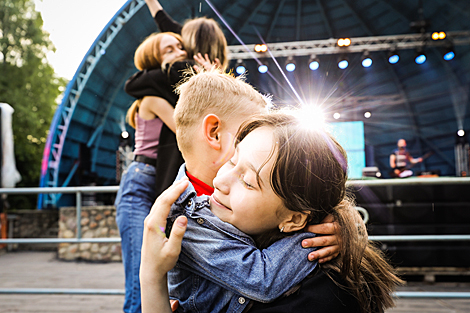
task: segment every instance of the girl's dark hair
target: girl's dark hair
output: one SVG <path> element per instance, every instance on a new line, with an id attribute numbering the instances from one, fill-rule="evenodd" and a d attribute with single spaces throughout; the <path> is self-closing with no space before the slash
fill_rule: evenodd
<path id="1" fill-rule="evenodd" d="M 385 260 L 381 252 L 369 243 L 366 229 L 361 217 L 354 207 L 354 203 L 347 193 L 346 187 L 347 175 L 347 156 L 345 151 L 332 135 L 321 129 L 305 125 L 292 114 L 280 112 L 256 115 L 241 125 L 237 137 L 238 143 L 255 129 L 262 127 L 272 128 L 274 142 L 272 155 L 274 163 L 271 173 L 271 185 L 274 191 L 282 200 L 287 209 L 308 214 L 308 224 L 318 224 L 328 215 L 332 215 L 339 226 L 341 239 L 340 256 L 323 266 L 326 269 L 337 271 L 347 286 L 345 286 L 358 300 L 363 312 L 380 311 L 393 306 L 392 292 L 395 286 L 403 282 L 395 275 L 395 270 Z M 290 234 L 281 233 L 276 229 L 254 239 L 261 249 Z"/>
<path id="2" fill-rule="evenodd" d="M 185 22 L 181 32 L 182 36 L 188 56 L 187 57 L 192 60 L 194 55 L 200 52 L 203 56 L 207 54 L 213 63 L 217 57 L 221 64 L 222 70 L 226 69 L 229 60 L 228 55 L 228 48 L 226 39 L 222 30 L 217 22 L 211 18 L 199 17 Z"/>

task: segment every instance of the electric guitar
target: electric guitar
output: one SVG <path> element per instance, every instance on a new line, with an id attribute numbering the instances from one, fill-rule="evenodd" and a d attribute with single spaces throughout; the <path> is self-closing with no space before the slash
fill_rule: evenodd
<path id="1" fill-rule="evenodd" d="M 413 173 L 411 170 L 412 167 L 420 162 L 416 162 L 418 163 L 412 163 L 401 169 L 398 169 L 399 171 L 398 175 L 393 169 L 390 173 L 391 177 L 394 178 L 403 178 L 408 177 L 413 175 Z M 431 151 L 421 157 L 422 161 L 421 162 L 423 161 L 435 153 Z"/>

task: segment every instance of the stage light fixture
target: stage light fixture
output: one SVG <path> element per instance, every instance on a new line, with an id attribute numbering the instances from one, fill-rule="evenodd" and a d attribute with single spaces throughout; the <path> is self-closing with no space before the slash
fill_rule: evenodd
<path id="1" fill-rule="evenodd" d="M 237 62 L 236 67 L 236 73 L 240 75 L 242 75 L 246 70 L 245 66 L 242 60 L 240 58 Z"/>
<path id="2" fill-rule="evenodd" d="M 351 39 L 349 38 L 341 38 L 337 40 L 337 45 L 340 47 L 345 47 L 350 46 L 351 42 Z"/>
<path id="3" fill-rule="evenodd" d="M 266 44 L 256 44 L 254 48 L 255 52 L 260 53 L 262 53 L 267 52 L 268 48 Z"/>
<path id="4" fill-rule="evenodd" d="M 463 137 L 465 135 L 465 131 L 462 129 L 461 129 L 457 131 L 457 135 L 460 137 Z"/>
<path id="5" fill-rule="evenodd" d="M 397 50 L 393 50 L 389 52 L 388 56 L 388 60 L 390 64 L 396 64 L 399 60 L 400 59 L 399 54 L 395 51 Z"/>
<path id="6" fill-rule="evenodd" d="M 371 66 L 373 62 L 368 51 L 366 51 L 363 53 L 362 60 L 362 66 L 366 68 L 370 67 Z"/>
<path id="7" fill-rule="evenodd" d="M 364 114 L 364 117 L 367 118 L 367 119 L 371 117 L 371 112 L 370 111 L 366 111 Z"/>
<path id="8" fill-rule="evenodd" d="M 431 36 L 432 39 L 435 40 L 442 40 L 446 38 L 446 33 L 442 31 L 440 32 L 433 32 Z"/>
<path id="9" fill-rule="evenodd" d="M 337 112 L 333 114 L 333 118 L 337 120 L 338 119 L 341 117 L 340 113 Z"/>
<path id="10" fill-rule="evenodd" d="M 349 64 L 348 62 L 348 58 L 345 56 L 341 56 L 338 60 L 338 67 L 341 69 L 345 69 L 347 68 Z"/>
<path id="11" fill-rule="evenodd" d="M 286 61 L 286 63 L 285 67 L 288 72 L 293 72 L 295 70 L 296 66 L 294 58 L 291 56 L 289 56 Z"/>
<path id="12" fill-rule="evenodd" d="M 320 64 L 318 58 L 314 55 L 312 55 L 309 60 L 309 68 L 313 71 L 317 70 L 318 69 Z"/>
<path id="13" fill-rule="evenodd" d="M 415 62 L 420 65 L 426 62 L 426 56 L 423 49 L 419 49 L 416 51 Z"/>
<path id="14" fill-rule="evenodd" d="M 258 66 L 258 71 L 263 74 L 267 72 L 268 70 L 268 66 L 266 64 L 262 64 Z"/>
<path id="15" fill-rule="evenodd" d="M 454 49 L 451 45 L 451 47 L 449 47 L 444 50 L 443 57 L 444 60 L 449 61 L 453 59 L 454 59 L 455 55 Z"/>

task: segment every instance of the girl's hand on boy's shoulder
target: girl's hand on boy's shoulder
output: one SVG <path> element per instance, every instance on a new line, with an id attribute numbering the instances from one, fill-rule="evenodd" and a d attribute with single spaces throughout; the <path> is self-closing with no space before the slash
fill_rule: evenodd
<path id="1" fill-rule="evenodd" d="M 186 188 L 188 183 L 187 179 L 177 182 L 162 193 L 155 202 L 149 214 L 145 219 L 144 224 L 144 231 L 141 258 L 141 274 L 144 270 L 148 276 L 160 279 L 164 277 L 168 271 L 174 267 L 181 251 L 181 244 L 184 233 L 186 229 L 187 222 L 186 217 L 182 216 L 176 219 L 168 239 L 165 234 L 166 221 L 172 205 Z"/>
<path id="2" fill-rule="evenodd" d="M 321 222 L 323 223 L 315 225 L 310 225 L 305 228 L 305 231 L 310 232 L 317 234 L 317 236 L 313 238 L 307 238 L 302 241 L 302 247 L 307 248 L 315 247 L 319 247 L 319 249 L 309 254 L 308 259 L 311 261 L 316 260 L 320 263 L 324 263 L 329 261 L 335 258 L 339 255 L 340 251 L 340 230 L 337 222 L 335 221 L 333 216 L 329 215 Z"/>

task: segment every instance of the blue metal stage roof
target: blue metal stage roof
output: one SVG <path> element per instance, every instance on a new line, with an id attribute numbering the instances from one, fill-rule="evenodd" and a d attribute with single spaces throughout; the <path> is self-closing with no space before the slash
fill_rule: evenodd
<path id="1" fill-rule="evenodd" d="M 429 151 L 435 152 L 423 165 L 416 166 L 416 170 L 439 169 L 442 175 L 455 175 L 454 145 L 456 131 L 461 127 L 470 132 L 469 102 L 470 78 L 470 45 L 455 45 L 455 59 L 444 62 L 438 48 L 426 47 L 427 61 L 420 66 L 414 62 L 414 49 L 400 50 L 400 62 L 394 65 L 388 63 L 386 52 L 371 52 L 374 62 L 370 68 L 360 67 L 361 53 L 349 54 L 350 67 L 344 71 L 337 68 L 337 54 L 319 55 L 320 67 L 316 72 L 308 70 L 309 56 L 296 57 L 297 70 L 286 75 L 305 102 L 328 102 L 328 112 L 341 111 L 346 120 L 363 120 L 365 129 L 365 141 L 370 153 L 368 163 L 376 165 L 384 172 L 388 172 L 388 156 L 395 147 L 398 137 L 407 139 L 409 148 L 415 158 Z M 133 99 L 123 91 L 124 81 L 136 71 L 133 62 L 133 54 L 139 43 L 157 28 L 143 0 L 129 0 L 108 23 L 87 53 L 66 90 L 52 122 L 44 154 L 40 186 L 53 187 L 95 184 L 102 185 L 116 185 L 116 152 L 122 130 L 133 131 L 124 121 L 126 112 Z M 426 31 L 470 31 L 470 5 L 469 0 L 426 0 L 420 13 L 420 1 L 400 0 L 317 0 L 313 1 L 291 0 L 237 0 L 233 1 L 213 0 L 213 5 L 246 45 L 261 42 L 258 32 L 267 43 L 319 40 L 333 38 L 383 36 L 416 33 L 409 25 L 423 18 L 427 22 Z M 248 81 L 263 92 L 273 94 L 275 101 L 294 102 L 295 98 L 272 61 L 265 59 L 275 80 L 257 71 L 257 62 L 247 59 Z M 182 23 L 192 16 L 205 16 L 214 18 L 221 24 L 230 45 L 240 44 L 206 2 L 185 0 L 161 0 L 162 5 L 173 18 Z M 58 195 L 43 195 L 39 200 L 39 207 L 56 207 L 73 203 L 73 199 Z M 362 118 L 361 110 L 370 110 L 373 116 L 369 119 Z M 284 67 L 285 58 L 280 57 L 279 64 Z"/>

